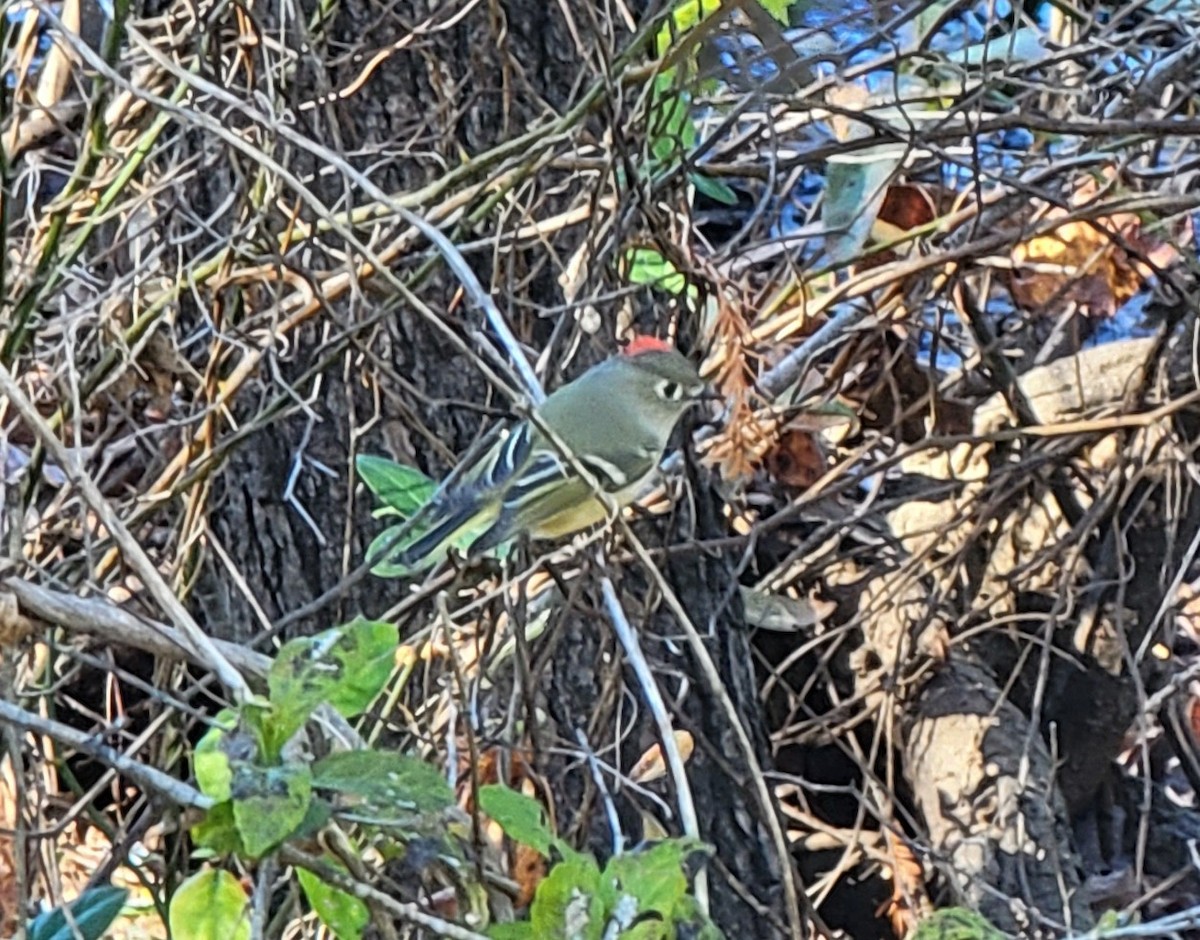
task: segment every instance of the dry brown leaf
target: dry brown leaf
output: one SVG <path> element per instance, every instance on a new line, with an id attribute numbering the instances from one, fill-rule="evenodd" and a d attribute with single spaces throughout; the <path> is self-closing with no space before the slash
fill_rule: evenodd
<path id="1" fill-rule="evenodd" d="M 1075 304 L 1083 314 L 1094 317 L 1109 317 L 1139 290 L 1153 271 L 1151 267 L 1134 257 L 1119 243 L 1123 242 L 1148 258 L 1153 265 L 1164 267 L 1174 262 L 1179 255 L 1172 246 L 1143 233 L 1141 220 L 1135 213 L 1118 213 L 1092 220 L 1070 220 L 1047 233 L 1017 244 L 1011 254 L 1015 267 L 1008 282 L 1014 301 L 1026 310 L 1043 311 L 1050 305 Z M 1088 176 L 1072 195 L 1069 208 L 1049 207 L 1040 212 L 1039 220 L 1064 218 L 1096 199 L 1099 187 L 1095 180 Z"/>
<path id="2" fill-rule="evenodd" d="M 669 838 L 669 833 L 666 827 L 654 814 L 643 808 L 638 808 L 642 823 L 642 842 L 651 843 Z"/>
<path id="3" fill-rule="evenodd" d="M 765 466 L 768 473 L 774 480 L 797 489 L 806 489 L 814 485 L 825 472 L 826 457 L 816 437 L 811 433 L 794 428 L 787 428 L 780 436 L 774 447 L 766 453 Z"/>
<path id="4" fill-rule="evenodd" d="M 761 464 L 777 438 L 779 419 L 768 410 L 755 410 L 750 401 L 750 395 L 746 391 L 729 399 L 729 417 L 723 430 L 709 441 L 702 453 L 702 459 L 707 465 L 716 467 L 724 480 L 738 481 L 750 478 Z"/>
<path id="5" fill-rule="evenodd" d="M 906 842 L 898 837 L 889 829 L 884 828 L 884 835 L 892 862 L 893 895 L 876 910 L 877 916 L 887 916 L 896 937 L 904 938 L 916 927 L 918 921 L 931 906 L 927 896 L 923 868 Z"/>
<path id="6" fill-rule="evenodd" d="M 885 250 L 872 252 L 856 262 L 856 269 L 867 270 L 896 260 L 912 253 L 918 242 L 914 239 L 904 240 L 910 232 L 932 222 L 938 215 L 933 196 L 927 187 L 905 183 L 894 183 L 888 187 L 879 211 L 871 229 L 871 239 L 875 244 L 888 245 L 895 244 Z"/>
<path id="7" fill-rule="evenodd" d="M 8 651 L 23 641 L 34 629 L 33 623 L 20 612 L 17 598 L 9 592 L 1 592 L 0 597 L 0 649 Z"/>
<path id="8" fill-rule="evenodd" d="M 18 889 L 16 860 L 14 854 L 14 839 L 0 839 L 0 931 L 2 936 L 17 936 L 17 919 L 20 912 L 20 893 Z M 17 789 L 13 774 L 11 761 L 6 761 L 0 768 L 0 825 L 8 832 L 16 832 L 20 823 L 18 805 L 16 798 Z"/>
<path id="9" fill-rule="evenodd" d="M 519 888 L 515 901 L 516 907 L 526 907 L 532 902 L 538 886 L 547 874 L 547 863 L 545 857 L 529 846 L 517 844 L 513 853 L 513 860 L 510 873 Z"/>
<path id="10" fill-rule="evenodd" d="M 481 786 L 503 782 L 514 790 L 544 803 L 541 794 L 547 790 L 534 779 L 533 771 L 525 753 L 519 750 L 502 752 L 500 748 L 493 747 L 481 752 L 474 776 L 469 773 L 469 750 L 464 743 L 461 747 L 459 805 L 468 812 L 474 809 L 474 780 Z M 538 886 L 547 874 L 546 861 L 535 849 L 507 838 L 499 825 L 488 817 L 482 817 L 484 842 L 495 852 L 504 854 L 506 845 L 510 874 L 519 887 L 516 906 L 526 906 L 531 902 Z M 501 781 L 502 756 L 507 756 L 508 766 L 507 780 Z M 554 819 L 552 809 L 547 805 L 546 810 L 549 819 Z"/>
<path id="11" fill-rule="evenodd" d="M 667 774 L 667 764 L 660 745 L 656 743 L 644 752 L 630 772 L 630 778 L 634 783 L 645 784 L 661 778 Z M 684 764 L 688 761 L 694 749 L 694 738 L 687 730 L 679 730 L 672 733 Z"/>

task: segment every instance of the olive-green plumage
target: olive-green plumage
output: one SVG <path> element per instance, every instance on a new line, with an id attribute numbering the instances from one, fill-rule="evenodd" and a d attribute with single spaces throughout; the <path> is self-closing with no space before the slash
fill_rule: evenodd
<path id="1" fill-rule="evenodd" d="M 402 561 L 411 568 L 434 558 L 451 543 L 466 533 L 479 533 L 469 547 L 469 555 L 494 548 L 524 533 L 536 539 L 555 539 L 590 526 L 609 515 L 604 501 L 574 466 L 582 467 L 600 490 L 618 506 L 627 504 L 659 462 L 676 422 L 704 388 L 696 369 L 683 355 L 658 341 L 644 338 L 631 345 L 629 352 L 608 358 L 550 395 L 529 420 L 516 425 L 472 467 L 466 468 L 433 498 L 428 530 L 401 554 Z"/>

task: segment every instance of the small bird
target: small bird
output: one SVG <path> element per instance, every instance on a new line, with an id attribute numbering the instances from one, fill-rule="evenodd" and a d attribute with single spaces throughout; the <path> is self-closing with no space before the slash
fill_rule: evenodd
<path id="1" fill-rule="evenodd" d="M 582 530 L 609 515 L 605 500 L 597 496 L 596 487 L 620 508 L 629 503 L 660 460 L 675 424 L 689 405 L 700 398 L 704 385 L 695 366 L 668 344 L 654 337 L 638 336 L 623 351 L 592 367 L 578 378 L 554 391 L 534 412 L 534 417 L 511 428 L 473 465 L 465 466 L 449 477 L 422 512 L 429 517 L 429 528 L 398 556 L 410 569 L 437 559 L 438 553 L 462 537 L 477 533 L 466 554 L 475 555 L 494 548 L 524 533 L 535 539 L 555 539 Z M 579 466 L 594 479 L 595 488 L 575 467 Z"/>

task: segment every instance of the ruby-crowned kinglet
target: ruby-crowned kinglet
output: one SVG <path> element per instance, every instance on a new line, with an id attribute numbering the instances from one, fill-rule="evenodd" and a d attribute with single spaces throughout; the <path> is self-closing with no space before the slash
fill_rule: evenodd
<path id="1" fill-rule="evenodd" d="M 659 339 L 639 336 L 623 350 L 552 393 L 534 412 L 532 418 L 517 424 L 475 463 L 452 474 L 427 507 L 428 530 L 398 556 L 404 565 L 415 568 L 467 534 L 477 533 L 468 550 L 469 556 L 492 549 L 524 533 L 536 539 L 556 539 L 590 526 L 608 516 L 606 500 L 597 496 L 596 487 L 617 507 L 627 505 L 660 460 L 674 426 L 687 407 L 700 396 L 704 386 L 696 369 L 683 355 Z M 576 470 L 577 465 L 595 480 L 596 489 Z"/>

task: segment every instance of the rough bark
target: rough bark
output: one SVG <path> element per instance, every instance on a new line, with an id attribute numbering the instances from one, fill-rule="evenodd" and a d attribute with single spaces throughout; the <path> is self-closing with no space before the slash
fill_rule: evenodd
<path id="1" fill-rule="evenodd" d="M 1168 517 L 1154 502 L 1169 472 L 1155 462 L 1170 428 L 1151 422 L 1130 432 L 1045 443 L 1042 455 L 1029 439 L 1020 455 L 1035 470 L 1010 472 L 1014 456 L 997 443 L 913 455 L 903 466 L 929 483 L 951 482 L 951 495 L 901 503 L 889 516 L 893 530 L 930 580 L 925 586 L 881 572 L 862 593 L 866 645 L 855 654 L 860 691 L 900 717 L 902 765 L 929 837 L 932 859 L 956 894 L 1001 927 L 1027 935 L 1084 929 L 1093 921 L 1083 889 L 1083 869 L 1073 848 L 1070 815 L 1086 812 L 1102 787 L 1137 710 L 1139 685 L 1153 682 L 1154 663 L 1138 652 L 1161 607 L 1166 582 L 1181 562 L 1177 534 L 1166 535 L 1167 518 L 1187 542 L 1197 530 L 1195 496 Z M 1112 406 L 1144 385 L 1150 341 L 1137 340 L 1098 349 L 1031 371 L 1018 382 L 1028 410 L 1040 422 L 1062 422 L 1101 406 Z M 975 432 L 982 438 L 1003 428 L 1006 406 L 997 396 L 977 410 Z M 1084 500 L 1086 514 L 1068 518 L 1075 499 Z M 1173 369 L 1177 385 L 1190 382 L 1182 370 Z"/>
<path id="2" fill-rule="evenodd" d="M 364 438 L 355 436 L 373 408 L 372 391 L 357 380 L 351 351 L 297 389 L 299 397 L 319 388 L 306 405 L 254 429 L 231 453 L 216 482 L 210 522 L 248 588 L 244 596 L 221 568 L 210 564 L 198 596 L 210 631 L 245 641 L 259 631 L 254 605 L 272 622 L 333 589 L 360 560 L 380 525 L 369 518 L 370 503 L 346 491 L 352 452 L 383 453 L 441 476 L 488 419 L 503 415 L 507 402 L 492 402 L 487 384 L 414 313 L 403 310 L 369 330 L 360 326 L 375 310 L 353 303 L 335 315 L 368 349 L 385 383 L 383 420 Z M 424 38 L 418 51 L 393 56 L 349 106 L 315 112 L 309 134 L 337 142 L 341 153 L 399 153 L 374 178 L 386 188 L 412 192 L 438 175 L 437 162 L 404 151 L 410 142 L 439 151 L 448 162 L 514 136 L 552 110 L 563 111 L 578 87 L 582 56 L 559 8 L 522 0 L 479 7 L 454 27 Z M 728 735 L 727 718 L 706 699 L 702 682 L 679 707 L 702 742 L 690 775 L 705 831 L 721 862 L 711 889 L 714 914 L 735 936 L 776 937 L 787 919 L 778 892 L 778 862 L 747 783 Z M 590 741 L 603 742 L 613 733 L 611 672 L 598 668 L 601 648 L 616 656 L 601 618 L 570 606 L 555 616 L 543 698 L 552 721 L 531 731 L 544 744 L 575 748 L 577 728 L 585 730 Z M 726 562 L 697 556 L 670 566 L 669 578 L 697 623 L 708 624 L 715 613 L 714 654 L 764 759 L 768 757 L 757 708 L 744 626 L 727 599 L 733 574 Z M 551 323 L 520 312 L 555 303 L 560 291 L 534 249 L 508 260 L 507 282 L 492 285 L 507 303 L 519 336 L 539 352 L 551 337 Z M 605 855 L 609 838 L 586 765 L 573 760 L 552 772 L 553 800 L 566 828 L 583 825 L 591 847 Z M 398 597 L 397 585 L 370 577 L 349 587 L 335 604 L 289 626 L 288 632 L 309 632 L 361 612 L 379 613 Z M 341 3 L 335 31 L 350 46 L 369 30 L 378 45 L 390 41 L 369 4 Z M 285 381 L 295 381 L 329 350 L 314 327 L 288 356 L 270 364 Z M 420 287 L 423 301 L 447 308 L 457 285 L 437 272 Z M 667 675 L 689 673 L 689 660 L 647 638 L 655 664 Z M 629 763 L 655 738 L 642 714 L 624 746 Z M 314 84 L 342 88 L 358 71 L 349 64 Z M 480 325 L 473 312 L 446 318 L 468 338 Z M 632 804 L 617 796 L 624 822 L 633 836 L 642 828 Z M 612 340 L 607 334 L 584 350 L 583 360 L 597 357 Z M 250 420 L 262 403 L 246 400 L 238 407 L 238 420 Z M 320 189 L 331 204 L 341 195 L 336 178 Z M 219 204 L 227 181 L 217 178 L 209 201 Z M 649 587 L 630 581 L 635 607 Z M 293 492 L 296 504 L 284 500 L 299 461 Z M 668 618 L 656 621 L 664 633 L 674 633 Z M 755 908 L 738 893 L 759 899 Z"/>

